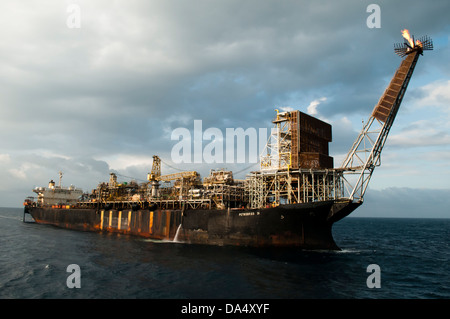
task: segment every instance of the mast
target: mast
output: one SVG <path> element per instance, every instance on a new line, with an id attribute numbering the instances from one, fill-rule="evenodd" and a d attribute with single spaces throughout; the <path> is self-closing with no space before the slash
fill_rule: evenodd
<path id="1" fill-rule="evenodd" d="M 61 184 L 63 174 L 62 171 L 59 171 L 59 188 L 63 187 L 62 186 L 62 182 Z"/>
<path id="2" fill-rule="evenodd" d="M 347 155 L 340 168 L 343 170 L 343 176 L 346 190 L 349 199 L 353 201 L 362 202 L 366 190 L 371 177 L 376 166 L 379 166 L 381 162 L 381 153 L 400 106 L 410 80 L 420 55 L 423 55 L 423 50 L 433 50 L 433 45 L 432 40 L 427 36 L 415 41 L 409 34 L 408 30 L 403 30 L 402 33 L 406 41 L 402 44 L 395 44 L 394 49 L 395 53 L 402 57 L 406 56 L 401 63 L 384 93 L 374 108 L 371 115 Z"/>

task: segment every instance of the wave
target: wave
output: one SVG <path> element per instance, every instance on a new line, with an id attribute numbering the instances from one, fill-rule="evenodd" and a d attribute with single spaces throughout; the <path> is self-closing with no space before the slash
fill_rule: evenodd
<path id="1" fill-rule="evenodd" d="M 0 215 L 0 218 L 10 219 L 15 220 L 22 221 L 22 217 L 18 217 L 6 216 Z"/>

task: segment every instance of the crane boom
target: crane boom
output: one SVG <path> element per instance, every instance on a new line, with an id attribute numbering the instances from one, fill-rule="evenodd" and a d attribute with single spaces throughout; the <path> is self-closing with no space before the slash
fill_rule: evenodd
<path id="1" fill-rule="evenodd" d="M 187 179 L 194 178 L 199 178 L 199 173 L 195 171 L 185 171 L 177 173 L 169 174 L 165 175 L 161 175 L 161 160 L 158 155 L 154 155 L 153 158 L 152 170 L 151 171 L 148 175 L 147 179 L 152 182 L 163 181 L 168 181 L 177 180 L 185 178 Z"/>
<path id="2" fill-rule="evenodd" d="M 187 171 L 183 172 L 175 173 L 172 174 L 162 175 L 156 178 L 157 180 L 162 181 L 169 181 L 176 180 L 184 178 L 198 178 L 199 176 L 199 174 L 195 171 Z"/>
<path id="3" fill-rule="evenodd" d="M 398 45 L 395 48 L 396 53 L 403 57 L 405 56 L 386 90 L 374 108 L 372 113 L 347 155 L 340 168 L 343 170 L 343 176 L 348 196 L 352 201 L 362 202 L 367 187 L 375 167 L 380 165 L 381 161 L 381 152 L 385 144 L 388 135 L 398 111 L 410 80 L 418 60 L 419 56 L 423 54 L 423 50 L 433 50 L 432 40 L 426 37 L 419 40 L 412 46 L 410 44 Z"/>

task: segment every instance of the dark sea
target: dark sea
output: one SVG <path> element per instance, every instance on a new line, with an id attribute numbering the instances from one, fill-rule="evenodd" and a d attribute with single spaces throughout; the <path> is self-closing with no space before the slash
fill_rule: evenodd
<path id="1" fill-rule="evenodd" d="M 333 231 L 334 237 L 341 251 L 316 251 L 252 249 L 240 247 L 218 247 L 150 240 L 131 236 L 74 231 L 33 223 L 31 216 L 27 215 L 28 222 L 23 223 L 23 209 L 0 208 L 0 299 L 84 299 L 248 299 L 254 300 L 273 299 L 450 299 L 450 219 L 411 219 L 347 217 L 334 225 Z M 80 268 L 77 272 L 67 266 L 74 264 Z M 81 288 L 72 287 L 77 282 Z"/>

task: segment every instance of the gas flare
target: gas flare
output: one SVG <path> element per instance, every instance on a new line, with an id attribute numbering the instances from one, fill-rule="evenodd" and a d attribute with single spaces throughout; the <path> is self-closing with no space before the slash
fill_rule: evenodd
<path id="1" fill-rule="evenodd" d="M 402 36 L 408 41 L 411 48 L 412 48 L 416 45 L 414 45 L 414 41 L 409 32 L 409 30 L 405 29 L 403 30 L 402 31 Z"/>

